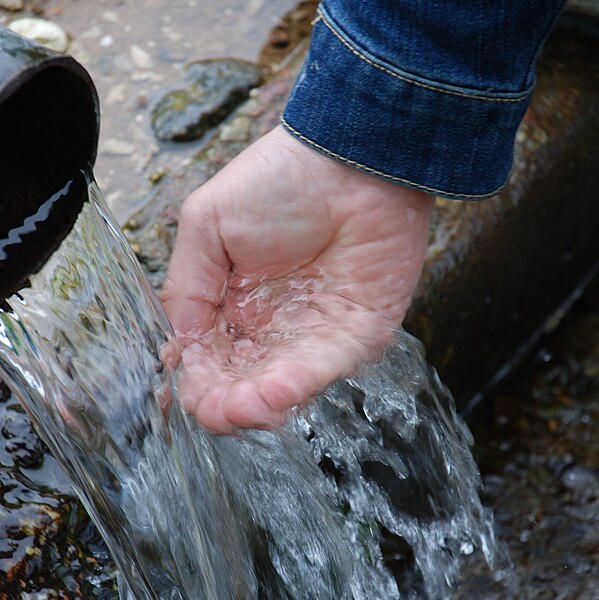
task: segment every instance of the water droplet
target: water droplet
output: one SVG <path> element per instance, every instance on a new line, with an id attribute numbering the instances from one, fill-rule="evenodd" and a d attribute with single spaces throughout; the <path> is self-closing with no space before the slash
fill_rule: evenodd
<path id="1" fill-rule="evenodd" d="M 474 547 L 472 543 L 468 541 L 461 543 L 460 550 L 461 554 L 466 556 L 471 555 L 474 551 Z"/>

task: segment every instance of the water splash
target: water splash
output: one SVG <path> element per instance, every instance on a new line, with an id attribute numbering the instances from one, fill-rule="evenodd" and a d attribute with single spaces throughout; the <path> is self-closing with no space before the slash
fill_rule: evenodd
<path id="1" fill-rule="evenodd" d="M 30 278 L 29 285 L 7 300 L 0 312 L 0 368 L 5 379 L 26 408 L 42 436 L 71 477 L 82 500 L 106 540 L 120 570 L 122 598 L 173 600 L 280 598 L 304 600 L 399 598 L 403 574 L 392 573 L 381 547 L 385 536 L 401 540 L 411 552 L 429 598 L 445 598 L 458 578 L 462 555 L 479 549 L 491 566 L 501 555 L 493 536 L 491 516 L 482 508 L 478 496 L 479 477 L 469 449 L 470 433 L 456 414 L 451 397 L 424 360 L 421 346 L 402 332 L 379 364 L 368 366 L 356 378 L 335 384 L 309 408 L 296 411 L 288 425 L 279 432 L 247 431 L 235 437 L 216 437 L 203 432 L 181 409 L 177 401 L 176 374 L 163 367 L 160 351 L 173 334 L 162 310 L 94 183 L 88 184 L 89 196 L 71 233 L 40 272 Z"/>

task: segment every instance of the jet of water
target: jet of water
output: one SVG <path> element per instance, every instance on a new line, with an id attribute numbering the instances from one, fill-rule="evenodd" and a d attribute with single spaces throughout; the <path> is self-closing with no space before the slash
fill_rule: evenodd
<path id="1" fill-rule="evenodd" d="M 294 413 L 287 427 L 275 432 L 249 431 L 223 438 L 206 433 L 182 410 L 177 400 L 177 371 L 165 367 L 160 357 L 166 343 L 174 343 L 172 330 L 139 265 L 109 211 L 96 184 L 89 177 L 86 202 L 71 232 L 40 271 L 0 307 L 0 372 L 33 419 L 40 434 L 70 476 L 81 499 L 102 534 L 120 570 L 122 598 L 161 600 L 224 600 L 231 599 L 364 600 L 400 598 L 402 573 L 393 573 L 383 549 L 387 537 L 399 540 L 413 554 L 414 567 L 429 598 L 445 598 L 458 578 L 462 555 L 479 549 L 491 566 L 502 556 L 493 536 L 492 518 L 478 499 L 479 476 L 470 452 L 471 436 L 456 412 L 450 395 L 424 360 L 420 344 L 402 332 L 379 364 L 367 366 L 355 379 L 337 382 L 310 406 Z"/>

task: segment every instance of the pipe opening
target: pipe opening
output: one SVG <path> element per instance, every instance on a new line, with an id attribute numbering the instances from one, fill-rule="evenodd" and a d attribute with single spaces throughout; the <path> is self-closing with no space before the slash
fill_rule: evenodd
<path id="1" fill-rule="evenodd" d="M 95 158 L 97 141 L 98 115 L 95 94 L 92 83 L 80 74 L 85 72 L 71 59 L 59 59 L 65 61 L 64 66 L 48 66 L 31 77 L 27 71 L 20 75 L 26 81 L 0 105 L 0 195 L 0 298 L 4 299 L 25 285 L 28 277 L 39 270 L 70 231 L 87 196 L 87 184 L 81 171 L 89 169 Z"/>

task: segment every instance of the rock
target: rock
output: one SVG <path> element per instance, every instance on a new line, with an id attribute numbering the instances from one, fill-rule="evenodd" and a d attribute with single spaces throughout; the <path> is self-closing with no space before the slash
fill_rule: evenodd
<path id="1" fill-rule="evenodd" d="M 65 474 L 37 435 L 28 416 L 4 385 L 0 382 L 0 599 L 85 598 L 90 600 L 115 598 L 115 572 L 103 542 L 76 499 Z"/>
<path id="2" fill-rule="evenodd" d="M 142 70 L 149 69 L 153 68 L 153 63 L 150 54 L 145 50 L 139 46 L 134 44 L 130 48 L 130 53 L 131 59 L 135 67 Z"/>
<path id="3" fill-rule="evenodd" d="M 246 116 L 242 115 L 234 119 L 230 122 L 222 126 L 219 139 L 224 142 L 243 142 L 249 139 L 251 131 L 251 120 Z"/>
<path id="4" fill-rule="evenodd" d="M 58 25 L 45 19 L 28 17 L 15 20 L 10 23 L 9 28 L 16 33 L 58 52 L 65 53 L 69 45 L 69 39 L 68 35 L 64 29 Z"/>
<path id="5" fill-rule="evenodd" d="M 118 83 L 111 88 L 107 93 L 105 101 L 107 105 L 111 105 L 117 103 L 121 103 L 125 101 L 126 97 L 127 89 L 125 83 Z"/>
<path id="6" fill-rule="evenodd" d="M 100 145 L 99 152 L 103 154 L 122 155 L 129 155 L 133 153 L 135 149 L 133 145 L 117 138 L 108 138 Z"/>
<path id="7" fill-rule="evenodd" d="M 24 6 L 24 0 L 0 0 L 0 8 L 10 11 L 14 11 L 14 12 L 18 11 L 23 10 Z"/>
<path id="8" fill-rule="evenodd" d="M 151 118 L 152 126 L 157 137 L 162 140 L 186 141 L 200 138 L 208 129 L 217 125 L 239 104 L 248 97 L 249 91 L 260 83 L 262 73 L 258 67 L 250 63 L 233 59 L 220 59 L 203 61 L 190 64 L 186 70 L 185 80 L 180 86 L 164 95 L 154 107 Z"/>
<path id="9" fill-rule="evenodd" d="M 117 13 L 113 11 L 107 10 L 102 13 L 102 19 L 108 22 L 115 24 L 120 25 L 121 21 L 120 17 Z"/>
<path id="10" fill-rule="evenodd" d="M 114 36 L 110 35 L 105 35 L 107 36 L 102 37 L 100 41 L 100 46 L 103 48 L 107 48 L 113 45 L 114 41 Z"/>

